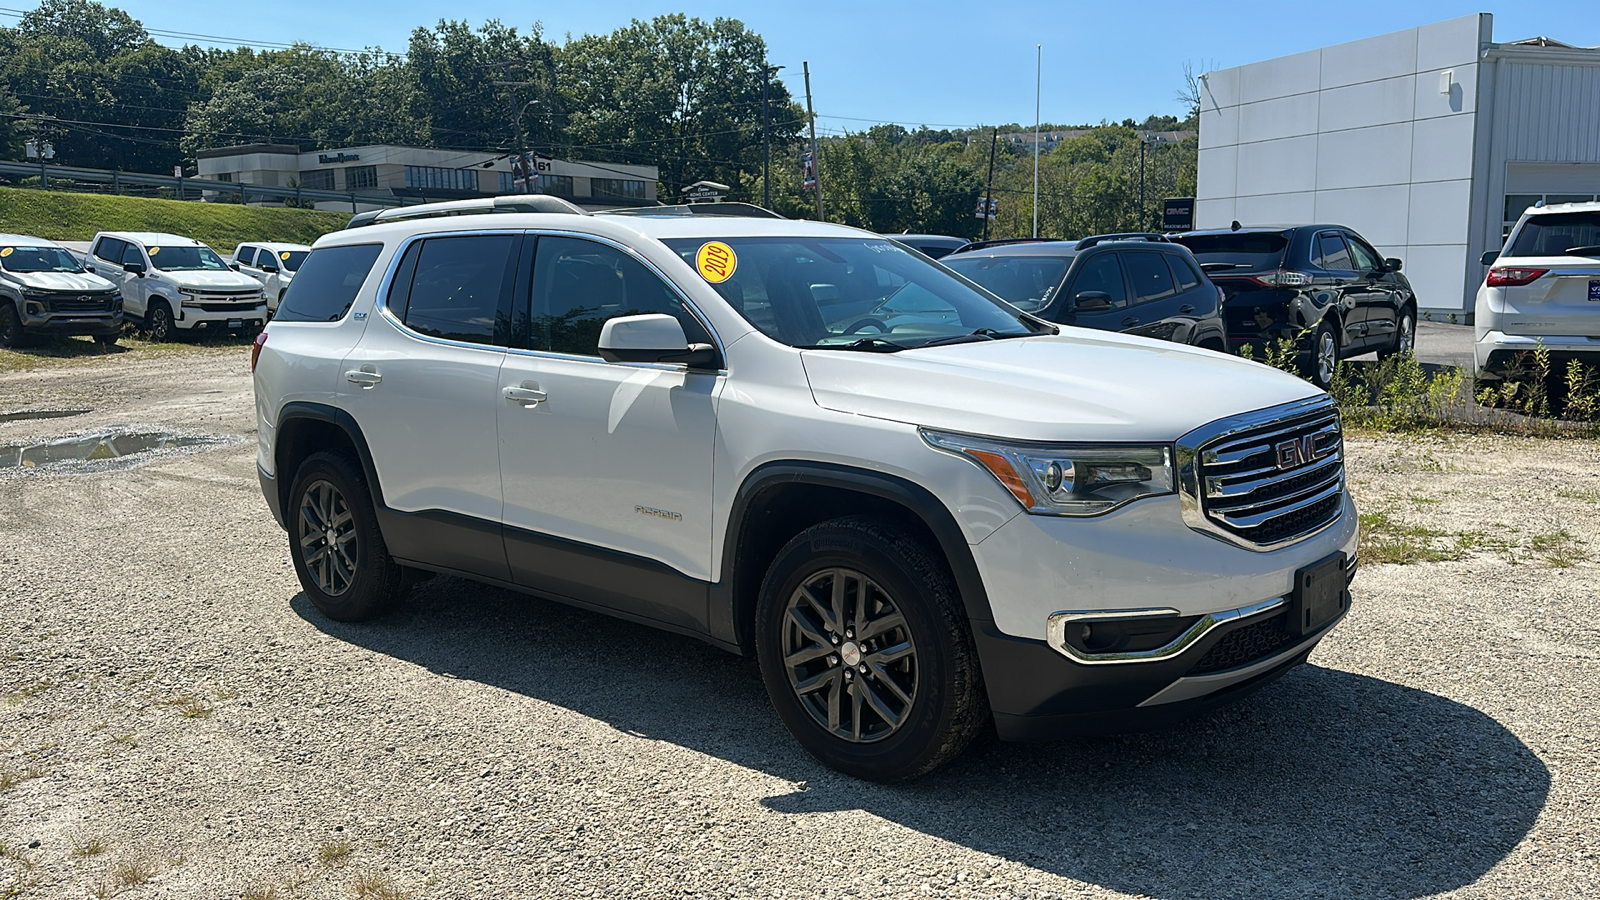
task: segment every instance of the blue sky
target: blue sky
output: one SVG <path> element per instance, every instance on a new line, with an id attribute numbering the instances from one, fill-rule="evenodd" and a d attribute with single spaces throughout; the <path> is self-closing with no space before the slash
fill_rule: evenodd
<path id="1" fill-rule="evenodd" d="M 328 47 L 355 48 L 376 45 L 403 51 L 410 29 L 448 16 L 479 24 L 493 17 L 523 29 L 540 20 L 548 37 L 610 31 L 632 19 L 679 11 L 705 18 L 738 17 L 767 40 L 772 61 L 797 97 L 802 96 L 801 62 L 809 59 L 820 128 L 858 130 L 878 121 L 960 126 L 1034 120 L 1035 45 L 1043 43 L 1042 106 L 1044 121 L 1074 123 L 1182 112 L 1172 95 L 1181 86 L 1183 61 L 1194 61 L 1197 71 L 1238 65 L 1477 12 L 1495 13 L 1495 40 L 1506 41 L 1541 35 L 1584 46 L 1600 45 L 1600 19 L 1595 0 L 1530 0 L 1477 4 L 1431 0 L 1346 0 L 1335 5 L 1256 0 L 1233 2 L 985 2 L 981 0 L 923 0 L 917 3 L 814 0 L 763 3 L 685 0 L 670 5 L 597 0 L 550 4 L 488 0 L 458 6 L 412 0 L 343 3 L 281 0 L 262 6 L 222 5 L 206 0 L 101 0 L 126 10 L 152 28 L 272 42 L 304 41 Z M 12 9 L 35 5 L 13 0 Z"/>

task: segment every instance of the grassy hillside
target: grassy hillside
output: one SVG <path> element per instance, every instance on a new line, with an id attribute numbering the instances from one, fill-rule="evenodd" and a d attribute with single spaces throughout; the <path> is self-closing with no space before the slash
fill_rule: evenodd
<path id="1" fill-rule="evenodd" d="M 281 208 L 259 208 L 239 205 L 151 199 L 28 189 L 0 188 L 0 232 L 32 235 L 53 240 L 88 241 L 98 231 L 162 231 L 199 239 L 221 253 L 231 253 L 237 244 L 246 240 L 309 243 L 326 233 L 342 228 L 349 219 L 349 214 Z"/>

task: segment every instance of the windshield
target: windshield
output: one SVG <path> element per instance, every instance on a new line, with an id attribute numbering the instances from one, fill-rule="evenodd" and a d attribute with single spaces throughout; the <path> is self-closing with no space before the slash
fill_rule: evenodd
<path id="1" fill-rule="evenodd" d="M 943 264 L 1025 311 L 1035 311 L 1044 307 L 1050 302 L 1072 260 L 1073 256 L 1027 256 L 973 257 L 958 255 L 942 259 Z"/>
<path id="2" fill-rule="evenodd" d="M 1253 270 L 1274 269 L 1281 266 L 1288 243 L 1288 234 L 1281 232 L 1237 232 L 1239 233 L 1183 235 L 1172 239 L 1190 249 L 1207 273 L 1222 273 L 1232 270 Z"/>
<path id="3" fill-rule="evenodd" d="M 310 251 L 280 251 L 277 255 L 279 263 L 281 269 L 288 272 L 297 272 Z"/>
<path id="4" fill-rule="evenodd" d="M 229 268 L 222 258 L 209 248 L 202 246 L 151 246 L 148 251 L 152 266 L 158 269 L 169 271 L 212 270 L 225 270 Z"/>
<path id="5" fill-rule="evenodd" d="M 62 248 L 52 247 L 7 247 L 0 250 L 0 268 L 16 273 L 77 273 L 85 271 L 74 256 Z"/>
<path id="6" fill-rule="evenodd" d="M 726 278 L 712 286 L 755 327 L 771 338 L 801 348 L 895 351 L 944 343 L 1030 335 L 1043 330 L 960 278 L 884 238 L 766 238 L 676 239 L 665 242 L 693 267 L 709 253 L 718 260 L 711 270 L 713 276 Z"/>
<path id="7" fill-rule="evenodd" d="M 1600 210 L 1583 212 L 1553 213 L 1528 216 L 1506 256 L 1525 256 L 1558 256 L 1567 255 L 1600 256 Z"/>

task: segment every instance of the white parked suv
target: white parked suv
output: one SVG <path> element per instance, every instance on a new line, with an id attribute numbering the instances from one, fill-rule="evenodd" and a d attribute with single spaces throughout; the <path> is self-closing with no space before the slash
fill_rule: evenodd
<path id="1" fill-rule="evenodd" d="M 1484 254 L 1483 263 L 1492 265 L 1476 297 L 1474 324 L 1476 365 L 1481 377 L 1493 378 L 1528 368 L 1527 358 L 1541 345 L 1549 350 L 1557 376 L 1565 373 L 1567 360 L 1575 359 L 1590 365 L 1600 365 L 1600 201 L 1528 208 L 1513 228 L 1502 251 Z"/>
<path id="2" fill-rule="evenodd" d="M 462 576 L 642 622 L 756 657 L 774 707 L 800 744 L 830 766 L 871 780 L 915 777 L 957 754 L 989 720 L 1006 740 L 1148 726 L 1237 698 L 1302 661 L 1346 612 L 1356 563 L 1357 516 L 1345 487 L 1340 419 L 1329 397 L 1297 378 L 1238 358 L 1149 339 L 1053 326 L 1026 316 L 959 276 L 879 236 L 836 225 L 762 218 L 504 213 L 393 221 L 320 238 L 254 351 L 259 477 L 308 598 L 334 620 L 366 619 L 397 601 L 417 570 Z"/>
<path id="3" fill-rule="evenodd" d="M 229 268 L 224 259 L 198 240 L 165 233 L 101 232 L 94 237 L 86 262 L 95 273 L 120 285 L 127 319 L 142 323 L 154 341 L 170 340 L 180 332 L 256 332 L 266 323 L 267 312 L 260 283 Z"/>
<path id="4" fill-rule="evenodd" d="M 252 242 L 238 245 L 235 251 L 232 267 L 241 273 L 250 276 L 262 285 L 269 313 L 274 314 L 295 273 L 310 251 L 310 247 L 302 244 L 271 242 Z"/>

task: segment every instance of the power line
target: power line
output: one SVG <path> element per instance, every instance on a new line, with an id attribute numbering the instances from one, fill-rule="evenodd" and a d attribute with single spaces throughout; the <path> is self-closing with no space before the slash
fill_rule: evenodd
<path id="1" fill-rule="evenodd" d="M 343 54 L 365 55 L 372 53 L 381 53 L 391 55 L 402 55 L 376 47 L 359 50 L 345 48 L 323 47 L 304 42 L 283 43 L 169 30 L 147 27 L 140 23 L 142 30 L 149 34 L 217 44 L 225 44 L 263 49 L 281 50 L 307 48 Z M 0 7 L 0 15 L 21 19 L 37 10 L 22 10 Z"/>

